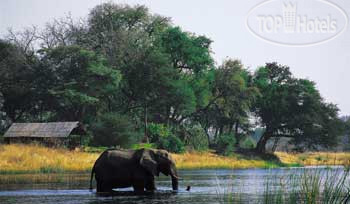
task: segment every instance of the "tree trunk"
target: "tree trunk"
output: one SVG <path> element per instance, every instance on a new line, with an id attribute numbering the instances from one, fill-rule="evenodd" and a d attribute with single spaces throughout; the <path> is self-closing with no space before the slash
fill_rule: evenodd
<path id="1" fill-rule="evenodd" d="M 229 131 L 228 129 L 230 135 L 231 133 L 232 135 L 233 125 L 234 124 L 229 124 Z"/>
<path id="2" fill-rule="evenodd" d="M 266 153 L 266 145 L 268 140 L 270 139 L 271 135 L 270 131 L 265 131 L 259 140 L 256 147 L 256 151 L 259 153 Z"/>
<path id="3" fill-rule="evenodd" d="M 221 125 L 219 129 L 219 135 L 223 134 L 223 129 L 225 128 Z"/>
<path id="4" fill-rule="evenodd" d="M 215 128 L 215 132 L 214 139 L 216 142 L 217 138 L 217 137 L 219 129 L 216 127 Z"/>
<path id="5" fill-rule="evenodd" d="M 235 145 L 238 149 L 239 147 L 239 146 L 241 138 L 239 134 L 238 133 L 239 123 L 237 120 L 235 124 L 235 129 L 234 133 L 236 140 L 236 144 Z"/>
<path id="6" fill-rule="evenodd" d="M 147 106 L 145 103 L 144 110 L 144 142 L 149 143 L 149 140 L 147 132 L 148 125 L 147 116 L 148 118 L 147 113 Z"/>
<path id="7" fill-rule="evenodd" d="M 209 148 L 211 144 L 210 140 L 210 136 L 208 130 L 210 128 L 204 127 L 203 128 L 207 136 L 208 144 L 208 146 Z"/>
<path id="8" fill-rule="evenodd" d="M 281 139 L 279 138 L 275 138 L 273 147 L 272 148 L 272 152 L 275 152 L 279 141 Z"/>

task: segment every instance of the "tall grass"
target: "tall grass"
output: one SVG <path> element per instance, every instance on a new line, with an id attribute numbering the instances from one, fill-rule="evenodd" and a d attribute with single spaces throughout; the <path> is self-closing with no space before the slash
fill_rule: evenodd
<path id="1" fill-rule="evenodd" d="M 222 183 L 218 177 L 217 175 L 216 178 L 216 191 L 217 199 L 220 204 L 233 203 L 244 203 L 243 189 L 242 187 L 243 183 L 239 184 L 233 182 L 234 179 L 232 175 L 231 176 L 229 180 L 228 178 L 228 183 Z"/>
<path id="2" fill-rule="evenodd" d="M 282 163 L 288 164 L 297 163 L 301 164 L 305 166 L 316 165 L 343 165 L 348 166 L 350 163 L 350 153 L 348 152 L 316 152 L 296 153 L 276 152 L 275 155 L 280 159 Z"/>
<path id="3" fill-rule="evenodd" d="M 93 164 L 99 154 L 97 153 L 88 153 L 80 151 L 70 151 L 65 149 L 55 148 L 49 148 L 38 145 L 33 145 L 14 144 L 10 145 L 0 145 L 0 174 L 9 173 L 60 173 L 65 172 L 86 171 L 90 171 Z"/>
<path id="4" fill-rule="evenodd" d="M 321 203 L 328 204 L 338 204 L 345 203 L 349 198 L 349 169 L 347 168 L 342 169 L 322 168 L 323 169 L 318 168 L 316 169 L 304 169 L 301 173 L 296 172 L 285 178 L 268 179 L 265 184 L 265 188 L 263 196 L 263 203 L 268 204 L 294 203 L 311 204 Z M 276 182 L 276 179 L 281 180 Z"/>
<path id="5" fill-rule="evenodd" d="M 26 144 L 13 144 L 9 145 L 0 145 L 0 174 L 35 173 L 56 173 L 90 171 L 92 166 L 99 155 L 106 148 L 83 148 L 72 151 L 62 148 L 50 148 L 34 144 L 30 145 Z M 210 152 L 190 152 L 192 153 L 177 154 L 173 154 L 176 164 L 179 169 L 215 169 L 224 168 L 228 169 L 241 168 L 270 168 L 277 167 L 281 164 L 269 161 L 265 161 L 259 158 L 243 158 L 238 155 L 233 155 L 229 157 L 220 156 Z"/>
<path id="6" fill-rule="evenodd" d="M 260 158 L 242 158 L 240 155 L 222 156 L 209 152 L 189 152 L 182 154 L 174 154 L 173 157 L 176 161 L 176 165 L 181 169 L 234 169 L 257 168 L 270 168 L 279 167 L 283 164 L 270 161 L 263 160 Z"/>
<path id="7" fill-rule="evenodd" d="M 257 199 L 251 197 L 252 195 L 245 196 L 243 192 L 244 190 L 244 184 L 240 183 L 238 184 L 233 182 L 234 177 L 231 175 L 231 180 L 227 183 L 221 183 L 217 177 L 216 182 L 217 188 L 216 193 L 218 198 L 218 202 L 223 204 L 232 203 L 245 203 L 254 200 L 254 203 L 273 204 L 320 204 L 344 204 L 350 202 L 350 187 L 349 168 L 307 168 L 303 169 L 288 169 L 286 174 L 281 174 L 284 176 L 279 176 L 271 172 L 263 184 L 263 192 L 257 192 Z"/>
<path id="8" fill-rule="evenodd" d="M 92 148 L 90 147 L 78 149 L 74 151 L 70 151 L 62 148 L 50 148 L 37 145 L 12 144 L 10 145 L 0 145 L 0 174 L 23 173 L 55 173 L 83 171 L 90 171 L 93 164 L 99 155 L 106 148 Z M 276 153 L 282 162 L 271 161 L 267 161 L 257 157 L 247 157 L 237 154 L 232 155 L 227 157 L 218 155 L 211 152 L 189 152 L 182 154 L 173 154 L 176 164 L 179 169 L 228 169 L 261 168 L 274 168 L 283 165 L 294 165 L 299 163 L 307 165 L 320 165 L 329 164 L 327 165 L 349 164 L 350 158 L 350 153 L 310 153 L 300 154 Z"/>

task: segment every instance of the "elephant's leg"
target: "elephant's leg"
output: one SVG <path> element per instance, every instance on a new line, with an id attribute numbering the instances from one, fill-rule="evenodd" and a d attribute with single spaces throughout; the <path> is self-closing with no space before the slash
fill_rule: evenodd
<path id="1" fill-rule="evenodd" d="M 99 184 L 99 190 L 101 190 L 97 192 L 112 192 L 112 187 L 111 183 L 105 181 L 101 181 L 99 182 L 100 186 Z"/>
<path id="2" fill-rule="evenodd" d="M 96 192 L 102 192 L 102 190 L 101 187 L 102 189 L 101 183 L 102 182 L 97 180 L 96 183 Z"/>
<path id="3" fill-rule="evenodd" d="M 147 191 L 154 191 L 156 190 L 154 177 L 152 178 L 147 178 L 145 182 L 145 187 Z"/>
<path id="4" fill-rule="evenodd" d="M 139 193 L 143 193 L 144 192 L 144 188 L 145 188 L 144 182 L 136 182 L 131 186 L 133 186 L 134 192 Z"/>

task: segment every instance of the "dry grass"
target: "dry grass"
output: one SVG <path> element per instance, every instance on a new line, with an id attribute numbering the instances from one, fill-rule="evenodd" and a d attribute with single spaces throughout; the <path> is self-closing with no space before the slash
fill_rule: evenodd
<path id="1" fill-rule="evenodd" d="M 71 151 L 64 149 L 57 149 L 44 147 L 37 145 L 12 144 L 10 145 L 0 145 L 0 173 L 22 173 L 26 172 L 43 173 L 68 172 L 81 171 L 90 171 L 94 162 L 99 155 L 99 153 L 90 153 L 79 150 Z M 228 157 L 221 156 L 208 152 L 191 152 L 193 153 L 177 154 L 173 154 L 173 156 L 179 169 L 193 169 L 216 168 L 261 168 L 278 167 L 276 163 L 255 158 L 244 158 L 239 155 L 235 155 Z M 276 154 L 282 162 L 288 165 L 296 164 L 309 165 L 348 165 L 350 160 L 350 153 L 311 153 L 293 154 L 278 152 Z"/>
<path id="2" fill-rule="evenodd" d="M 264 168 L 276 166 L 278 165 L 267 161 L 259 159 L 242 159 L 237 156 L 233 156 L 227 157 L 221 156 L 208 152 L 202 152 L 204 153 L 196 152 L 191 152 L 193 153 L 176 154 L 172 155 L 175 160 L 178 167 L 182 169 L 197 169 L 220 168 L 226 168 L 230 169 L 237 168 Z"/>
<path id="3" fill-rule="evenodd" d="M 40 146 L 36 145 L 29 145 L 14 144 L 10 145 L 0 145 L 0 172 L 40 172 L 45 173 L 65 171 L 86 171 L 91 170 L 92 165 L 98 156 L 100 154 L 92 153 L 87 153 L 79 151 L 70 151 L 63 149 L 54 149 Z"/>
<path id="4" fill-rule="evenodd" d="M 301 164 L 305 166 L 316 165 L 344 165 L 348 166 L 350 163 L 350 152 L 316 152 L 298 153 L 294 153 L 276 152 L 275 154 L 279 157 L 282 162 L 286 164 L 297 163 Z"/>

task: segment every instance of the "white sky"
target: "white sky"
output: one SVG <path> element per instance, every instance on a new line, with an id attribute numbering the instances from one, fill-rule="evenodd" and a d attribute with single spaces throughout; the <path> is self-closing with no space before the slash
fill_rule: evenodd
<path id="1" fill-rule="evenodd" d="M 266 62 L 276 61 L 281 64 L 289 65 L 293 73 L 298 77 L 307 78 L 316 82 L 318 88 L 327 101 L 337 104 L 341 111 L 341 115 L 350 115 L 350 31 L 348 26 L 343 34 L 331 41 L 320 45 L 296 48 L 273 45 L 259 39 L 252 35 L 245 26 L 246 16 L 249 10 L 264 0 L 246 0 L 242 1 L 232 0 L 201 0 L 178 0 L 174 1 L 158 0 L 138 0 L 126 1 L 114 0 L 118 3 L 144 4 L 153 12 L 172 18 L 174 24 L 180 26 L 185 30 L 199 34 L 205 35 L 213 40 L 212 49 L 215 60 L 219 65 L 226 57 L 241 59 L 243 63 L 252 70 Z M 107 1 L 99 0 L 0 0 L 0 34 L 4 34 L 9 26 L 17 30 L 32 25 L 42 26 L 47 22 L 55 18 L 63 17 L 70 12 L 73 17 L 86 17 L 90 9 L 96 5 Z M 350 16 L 350 0 L 331 0 L 340 7 Z"/>

